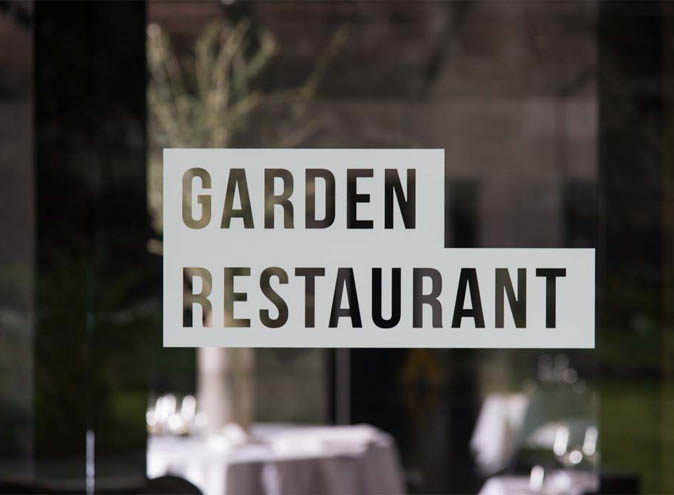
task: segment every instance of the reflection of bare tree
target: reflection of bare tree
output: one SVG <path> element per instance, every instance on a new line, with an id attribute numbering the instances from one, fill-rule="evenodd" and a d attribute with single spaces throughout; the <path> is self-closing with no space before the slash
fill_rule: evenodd
<path id="1" fill-rule="evenodd" d="M 231 146 L 238 135 L 248 128 L 256 112 L 267 106 L 280 107 L 292 125 L 271 146 L 297 146 L 320 127 L 321 123 L 305 116 L 306 104 L 312 99 L 331 60 L 345 40 L 345 30 L 338 30 L 306 80 L 297 88 L 267 93 L 254 89 L 254 82 L 278 49 L 271 33 L 258 28 L 252 37 L 250 23 L 242 18 L 233 26 L 222 23 L 213 23 L 195 40 L 192 56 L 180 60 L 172 50 L 170 40 L 160 26 L 153 24 L 148 27 L 147 53 L 150 78 L 148 94 L 150 150 L 148 176 L 148 198 L 153 227 L 159 234 L 162 230 L 162 174 L 161 151 L 163 147 L 198 147 L 225 148 Z M 198 355 L 200 404 L 206 409 L 212 429 L 233 421 L 245 425 L 250 421 L 253 408 L 253 388 L 252 377 L 254 357 L 251 349 L 200 349 Z M 151 251 L 161 253 L 161 243 L 155 240 L 149 246 Z"/>
<path id="2" fill-rule="evenodd" d="M 231 146 L 237 135 L 248 127 L 256 111 L 264 107 L 281 106 L 285 108 L 293 126 L 269 146 L 297 146 L 316 131 L 320 123 L 305 116 L 306 103 L 312 99 L 331 60 L 345 40 L 345 29 L 338 30 L 311 73 L 302 85 L 296 88 L 266 93 L 253 89 L 253 83 L 273 56 L 277 49 L 273 36 L 268 32 L 258 30 L 256 50 L 250 53 L 250 24 L 243 20 L 233 27 L 216 23 L 207 28 L 195 41 L 193 58 L 179 60 L 172 50 L 169 38 L 157 24 L 149 25 L 147 50 L 150 82 L 148 89 L 149 118 L 149 132 L 151 143 L 149 174 L 149 199 L 154 229 L 161 233 L 161 148 L 166 147 L 202 147 L 225 148 Z"/>

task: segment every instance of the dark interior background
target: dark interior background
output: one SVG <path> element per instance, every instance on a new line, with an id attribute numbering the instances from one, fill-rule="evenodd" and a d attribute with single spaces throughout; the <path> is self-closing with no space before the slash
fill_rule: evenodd
<path id="1" fill-rule="evenodd" d="M 674 349 L 673 328 L 674 238 L 673 84 L 674 6 L 666 2 L 446 2 L 202 2 L 0 2 L 0 13 L 0 209 L 0 420 L 6 440 L 0 443 L 0 469 L 7 475 L 66 481 L 72 489 L 84 486 L 86 431 L 96 432 L 96 476 L 102 485 L 145 476 L 147 397 L 163 390 L 191 391 L 195 385 L 195 351 L 161 348 L 161 257 L 148 251 L 148 242 L 159 235 L 152 229 L 147 196 L 148 157 L 146 35 L 148 23 L 159 23 L 171 33 L 177 53 L 188 51 L 195 34 L 213 20 L 249 19 L 255 29 L 272 31 L 280 48 L 255 85 L 265 92 L 302 85 L 337 30 L 346 29 L 346 39 L 327 66 L 306 111 L 321 123 L 293 147 L 439 147 L 446 149 L 446 241 L 448 247 L 595 247 L 597 251 L 597 349 L 566 353 L 596 392 L 601 439 L 601 469 L 637 474 L 643 492 L 674 492 Z M 273 401 L 258 401 L 258 419 L 372 423 L 396 437 L 410 493 L 472 493 L 482 484 L 467 447 L 490 370 L 506 370 L 502 385 L 515 389 L 535 373 L 537 351 L 374 350 L 258 352 L 258 394 L 283 393 L 290 404 L 280 418 Z M 288 116 L 274 106 L 257 112 L 233 139 L 232 146 L 274 146 Z M 298 411 L 303 383 L 325 395 L 305 418 Z"/>

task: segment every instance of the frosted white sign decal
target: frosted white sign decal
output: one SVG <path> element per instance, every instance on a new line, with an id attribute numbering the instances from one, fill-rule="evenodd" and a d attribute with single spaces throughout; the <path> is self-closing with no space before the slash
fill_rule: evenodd
<path id="1" fill-rule="evenodd" d="M 443 150 L 281 149 L 166 149 L 164 153 L 164 346 L 285 347 L 381 347 L 594 348 L 595 253 L 593 249 L 457 249 L 444 247 L 444 154 Z"/>

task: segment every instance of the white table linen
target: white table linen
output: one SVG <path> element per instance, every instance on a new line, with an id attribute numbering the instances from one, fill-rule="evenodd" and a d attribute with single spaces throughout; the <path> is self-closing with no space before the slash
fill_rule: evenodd
<path id="1" fill-rule="evenodd" d="M 484 475 L 492 474 L 504 468 L 508 463 L 512 455 L 516 440 L 520 432 L 529 402 L 528 397 L 524 394 L 498 395 L 494 394 L 486 398 L 481 409 L 470 443 L 470 447 L 474 454 L 477 466 Z"/>
<path id="2" fill-rule="evenodd" d="M 496 476 L 487 480 L 478 495 L 581 495 L 585 493 L 597 491 L 599 484 L 599 478 L 596 473 L 588 471 L 559 471 L 546 476 L 541 491 L 535 491 L 530 488 L 530 480 L 528 476 Z"/>
<path id="3" fill-rule="evenodd" d="M 225 435 L 213 435 L 206 437 L 150 437 L 148 442 L 147 473 L 150 478 L 168 474 L 180 476 L 195 484 L 207 495 L 288 494 L 396 494 L 404 492 L 402 479 L 394 441 L 391 436 L 369 425 L 334 426 L 254 425 L 250 428 L 251 440 L 247 442 L 233 441 Z"/>

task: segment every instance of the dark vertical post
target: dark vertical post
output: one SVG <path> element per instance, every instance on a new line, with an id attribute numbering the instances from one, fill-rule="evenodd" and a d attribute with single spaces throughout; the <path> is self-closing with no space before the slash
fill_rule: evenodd
<path id="1" fill-rule="evenodd" d="M 35 367 L 35 450 L 38 476 L 85 479 L 85 456 L 95 457 L 96 476 L 145 476 L 146 356 L 142 355 L 149 332 L 159 331 L 140 309 L 153 296 L 145 246 L 148 236 L 145 179 L 145 5 L 141 2 L 40 2 L 35 9 L 35 100 L 37 215 Z M 96 451 L 86 451 L 87 431 Z"/>
<path id="2" fill-rule="evenodd" d="M 34 208 L 32 97 L 33 64 L 32 17 L 29 2 L 7 4 L 0 3 L 0 43 L 3 60 L 0 74 L 0 181 L 2 192 L 0 200 L 0 298 L 2 309 L 0 320 L 0 431 L 4 432 L 0 447 L 0 477 L 10 472 L 17 478 L 30 474 L 32 453 L 32 415 L 33 387 L 32 325 L 34 314 L 33 277 L 35 240 L 33 220 Z"/>
<path id="3" fill-rule="evenodd" d="M 472 454 L 469 448 L 471 437 L 479 410 L 477 393 L 478 387 L 475 363 L 478 353 L 472 349 L 450 349 L 445 351 L 435 351 L 447 360 L 447 371 L 448 383 L 444 392 L 445 400 L 448 404 L 443 425 L 437 425 L 446 431 L 444 452 L 447 459 L 446 484 L 454 492 L 473 492 L 480 483 L 474 478 L 475 468 Z M 479 213 L 479 183 L 473 180 L 450 180 L 450 164 L 445 163 L 445 248 L 476 248 L 481 246 L 479 235 L 480 224 Z"/>
<path id="4" fill-rule="evenodd" d="M 479 224 L 478 210 L 479 188 L 477 182 L 469 180 L 453 181 L 446 179 L 445 186 L 445 247 L 462 248 L 477 247 Z"/>
<path id="5" fill-rule="evenodd" d="M 663 165 L 663 288 L 662 296 L 663 318 L 663 401 L 661 432 L 662 438 L 671 438 L 668 433 L 674 430 L 674 331 L 674 251 L 674 55 L 674 3 L 665 3 L 663 7 L 663 111 L 664 118 L 663 131 L 664 148 Z M 663 442 L 661 462 L 663 481 L 661 488 L 663 492 L 674 492 L 674 477 L 671 473 L 671 467 L 674 463 L 674 441 Z"/>
<path id="6" fill-rule="evenodd" d="M 640 464 L 639 459 L 659 459 L 661 438 L 658 433 L 644 432 L 644 424 L 656 430 L 659 422 L 662 330 L 662 180 L 663 139 L 662 114 L 662 5 L 658 2 L 601 2 L 599 24 L 600 69 L 599 80 L 599 156 L 601 216 L 601 236 L 598 253 L 598 319 L 597 344 L 600 354 L 602 373 L 600 412 L 602 464 L 609 468 L 630 468 L 647 474 L 640 483 L 644 492 L 663 492 L 660 473 L 647 460 Z M 625 403 L 626 396 L 632 404 L 641 404 L 639 422 L 615 407 Z M 637 440 L 645 435 L 655 435 L 658 441 L 644 445 Z M 638 391 L 625 382 L 625 377 L 639 377 Z M 612 382 L 610 377 L 623 377 Z M 638 457 L 630 453 L 639 450 Z"/>

